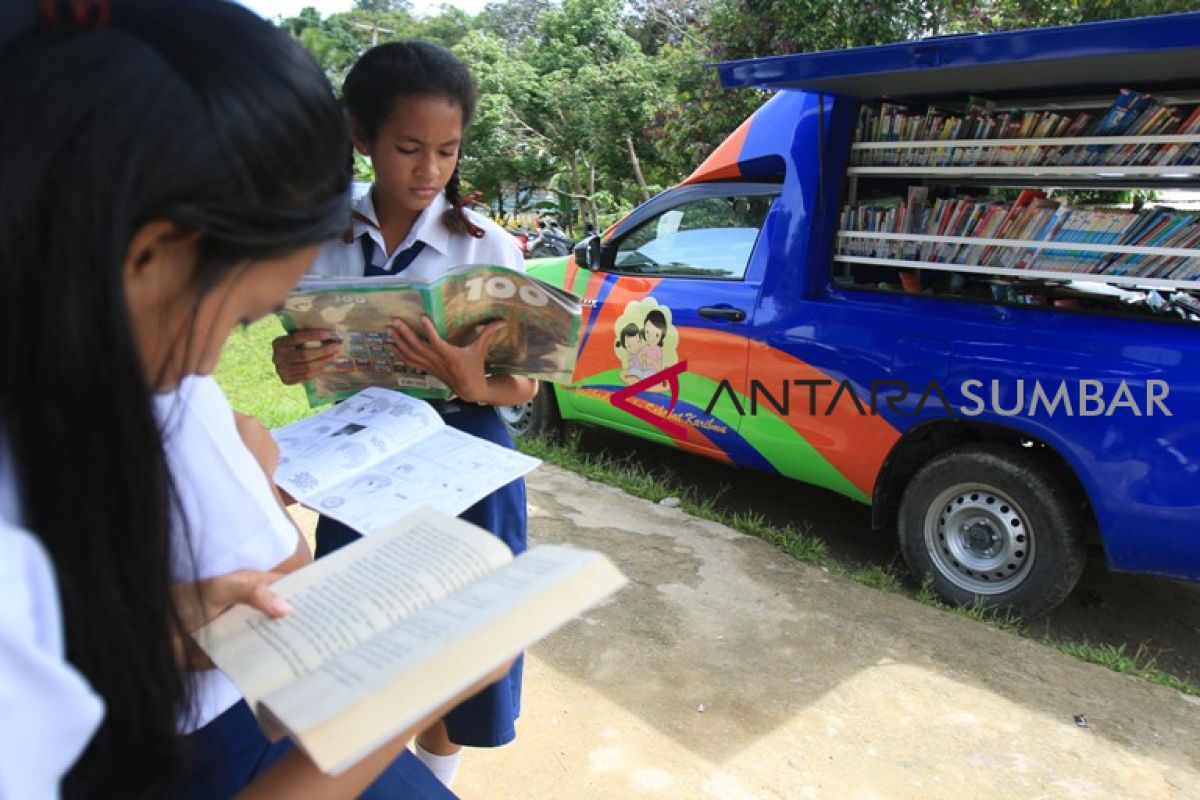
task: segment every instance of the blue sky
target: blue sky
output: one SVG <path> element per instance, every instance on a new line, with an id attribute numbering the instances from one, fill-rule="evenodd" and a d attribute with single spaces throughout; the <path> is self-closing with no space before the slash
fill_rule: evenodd
<path id="1" fill-rule="evenodd" d="M 262 16 L 269 18 L 293 16 L 306 6 L 313 6 L 324 16 L 341 11 L 346 11 L 353 7 L 353 0 L 238 0 L 243 4 Z M 434 14 L 442 4 L 444 0 L 411 0 L 414 11 L 419 15 Z M 477 14 L 488 0 L 447 0 L 444 4 L 457 7 L 471 14 Z"/>

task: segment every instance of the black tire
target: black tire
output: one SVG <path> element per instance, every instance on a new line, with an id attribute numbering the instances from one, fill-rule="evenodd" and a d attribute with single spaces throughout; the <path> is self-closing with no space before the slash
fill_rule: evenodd
<path id="1" fill-rule="evenodd" d="M 555 435 L 561 428 L 562 422 L 552 385 L 542 381 L 535 397 L 527 403 L 516 406 L 506 406 L 497 408 L 501 419 L 514 439 Z"/>
<path id="2" fill-rule="evenodd" d="M 898 515 L 898 534 L 903 555 L 918 580 L 931 579 L 934 591 L 946 601 L 965 606 L 982 602 L 987 609 L 1031 618 L 1053 609 L 1069 595 L 1081 576 L 1087 555 L 1079 510 L 1062 482 L 1047 466 L 1016 447 L 991 444 L 961 446 L 930 460 L 914 475 L 905 490 Z"/>

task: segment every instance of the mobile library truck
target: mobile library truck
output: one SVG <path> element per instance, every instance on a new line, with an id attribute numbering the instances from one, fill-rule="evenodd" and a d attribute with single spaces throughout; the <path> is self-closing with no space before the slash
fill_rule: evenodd
<path id="1" fill-rule="evenodd" d="M 560 418 L 602 425 L 731 463 L 796 478 L 872 505 L 875 525 L 896 527 L 908 564 L 948 600 L 1038 614 L 1062 602 L 1080 577 L 1088 543 L 1098 541 L 1114 569 L 1196 580 L 1200 572 L 1200 205 L 1173 204 L 1185 191 L 1200 188 L 1200 14 L 1189 13 L 1055 28 L 951 37 L 846 50 L 762 58 L 718 65 L 725 86 L 776 92 L 683 183 L 643 204 L 599 238 L 581 243 L 573 259 L 543 266 L 539 275 L 583 296 L 587 316 L 572 384 L 552 387 L 508 416 L 515 429 L 536 432 Z"/>

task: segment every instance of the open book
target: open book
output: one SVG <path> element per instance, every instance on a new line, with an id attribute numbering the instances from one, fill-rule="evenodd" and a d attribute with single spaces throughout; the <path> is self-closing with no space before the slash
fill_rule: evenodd
<path id="1" fill-rule="evenodd" d="M 503 543 L 477 526 L 424 509 L 275 582 L 272 589 L 293 604 L 293 613 L 274 620 L 246 606 L 235 607 L 196 632 L 196 641 L 239 689 L 267 731 L 287 733 L 321 770 L 337 775 L 387 741 L 416 724 L 531 645 L 619 589 L 627 581 L 603 554 L 556 545 L 537 546 L 514 558 Z"/>
<path id="2" fill-rule="evenodd" d="M 522 375 L 552 382 L 570 382 L 574 368 L 581 320 L 581 303 L 576 295 L 515 270 L 497 266 L 477 265 L 454 268 L 433 282 L 416 282 L 401 276 L 360 278 L 306 276 L 278 313 L 286 330 L 329 329 L 342 344 L 341 353 L 324 373 L 305 383 L 311 406 L 340 399 L 371 385 L 398 389 L 420 397 L 448 398 L 447 387 L 435 378 L 403 363 L 394 353 L 387 327 L 400 318 L 421 332 L 421 316 L 429 316 L 443 338 L 460 347 L 474 340 L 479 326 L 502 320 L 509 324 L 490 346 L 485 365 L 490 372 Z"/>
<path id="3" fill-rule="evenodd" d="M 504 485 L 525 475 L 541 461 L 450 427 L 428 403 L 395 390 L 368 388 L 330 409 L 271 432 L 281 449 L 274 482 L 298 501 L 365 534 L 425 505 L 455 516 Z"/>

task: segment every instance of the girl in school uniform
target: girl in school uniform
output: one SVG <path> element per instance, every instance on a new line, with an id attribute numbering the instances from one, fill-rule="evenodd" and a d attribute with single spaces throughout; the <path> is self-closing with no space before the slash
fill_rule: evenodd
<path id="1" fill-rule="evenodd" d="M 237 4 L 220 0 L 75 0 L 69 4 L 41 2 L 42 18 L 0 45 L 0 335 L 10 343 L 0 354 L 0 798 L 169 796 L 177 790 L 189 766 L 176 726 L 196 708 L 187 670 L 197 666 L 189 632 L 231 603 L 248 602 L 274 616 L 287 612 L 267 588 L 271 574 L 237 568 L 238 561 L 207 553 L 215 543 L 204 539 L 205 522 L 191 515 L 198 496 L 175 484 L 180 466 L 165 451 L 154 397 L 188 383 L 188 375 L 211 373 L 231 328 L 275 309 L 306 270 L 323 242 L 341 232 L 347 211 L 344 119 L 319 68 L 289 37 Z M 247 797 L 356 797 L 405 750 L 403 733 L 336 779 L 322 774 L 295 748 L 235 786 Z M 290 548 L 286 537 L 244 556 L 269 563 Z"/>
<path id="2" fill-rule="evenodd" d="M 330 276 L 408 276 L 430 280 L 461 264 L 495 264 L 523 270 L 523 259 L 517 242 L 497 224 L 462 207 L 458 173 L 462 139 L 476 107 L 477 91 L 468 69 L 445 49 L 427 42 L 407 41 L 383 44 L 365 53 L 347 75 L 343 91 L 354 148 L 371 159 L 377 177 L 371 189 L 353 202 L 352 227 L 342 241 L 328 244 L 314 263 L 314 273 Z M 537 392 L 537 381 L 524 377 L 487 375 L 483 365 L 488 346 L 506 323 L 491 323 L 470 346 L 456 348 L 441 339 L 428 319 L 420 331 L 398 323 L 391 331 L 399 358 L 445 382 L 456 397 L 435 405 L 447 424 L 510 448 L 514 446 L 494 407 L 528 402 Z M 514 723 L 519 711 L 522 662 L 518 660 L 508 677 L 469 700 L 417 739 L 416 753 L 448 786 L 457 767 L 461 746 L 497 747 L 515 738 Z M 462 517 L 493 532 L 517 554 L 526 548 L 525 482 L 517 479 L 466 511 Z M 289 385 L 311 378 L 330 364 L 338 349 L 337 344 L 306 350 L 305 343 L 328 339 L 329 331 L 299 331 L 274 341 L 274 360 L 280 378 Z M 359 534 L 330 518 L 321 518 L 317 530 L 317 558 L 355 539 Z"/>
<path id="3" fill-rule="evenodd" d="M 212 375 L 186 377 L 174 391 L 154 397 L 177 502 L 174 535 L 173 573 L 177 581 L 209 579 L 250 569 L 284 575 L 312 561 L 308 546 L 290 517 L 272 481 L 280 450 L 268 431 L 255 419 L 235 412 Z M 291 740 L 268 741 L 236 687 L 217 669 L 210 667 L 189 672 L 191 707 L 180 721 L 180 732 L 186 734 L 191 759 L 176 800 L 202 800 L 231 797 L 293 749 Z M 400 797 L 427 800 L 452 800 L 453 794 L 406 750 L 359 796 L 359 800 L 389 800 Z"/>

